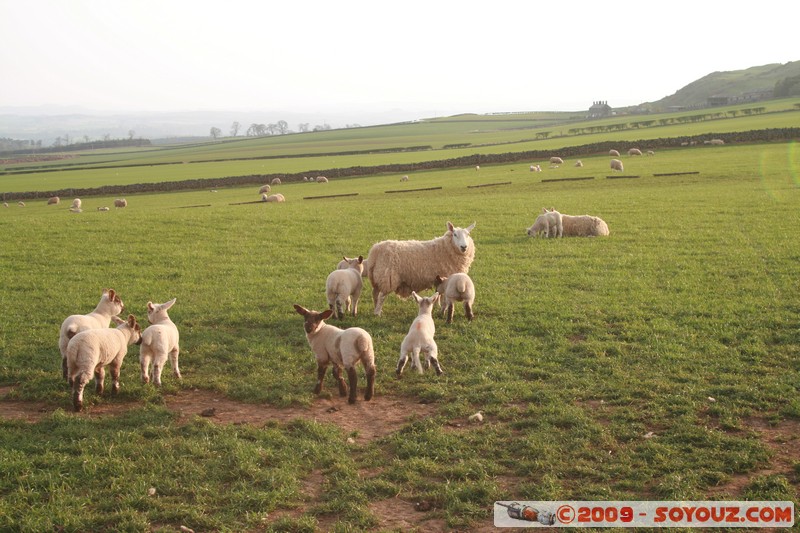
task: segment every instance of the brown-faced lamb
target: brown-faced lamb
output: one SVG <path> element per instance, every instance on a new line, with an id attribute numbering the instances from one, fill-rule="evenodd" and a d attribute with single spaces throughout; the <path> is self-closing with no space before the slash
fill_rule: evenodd
<path id="1" fill-rule="evenodd" d="M 153 370 L 153 381 L 155 386 L 161 387 L 161 376 L 165 363 L 170 360 L 174 375 L 178 380 L 182 379 L 179 367 L 179 331 L 166 312 L 176 303 L 176 297 L 169 301 L 161 304 L 147 302 L 147 315 L 150 325 L 142 333 L 142 338 L 140 346 L 140 360 L 141 378 L 144 383 L 150 383 L 149 369 L 152 363 Z"/>
<path id="2" fill-rule="evenodd" d="M 421 351 L 426 353 L 426 365 L 428 369 L 432 364 L 438 376 L 444 373 L 438 360 L 438 348 L 434 339 L 435 331 L 435 326 L 432 316 L 432 309 L 440 297 L 438 292 L 430 297 L 421 297 L 413 290 L 411 294 L 418 306 L 418 314 L 412 323 L 407 334 L 401 344 L 400 356 L 396 370 L 396 375 L 400 377 L 410 354 L 412 361 L 412 369 L 416 369 L 420 375 L 424 372 L 419 357 Z"/>
<path id="3" fill-rule="evenodd" d="M 376 372 L 374 349 L 372 339 L 368 332 L 360 328 L 352 327 L 343 330 L 323 322 L 334 312 L 329 309 L 321 313 L 313 310 L 309 310 L 295 303 L 294 310 L 304 317 L 304 328 L 308 342 L 317 361 L 317 382 L 313 392 L 318 395 L 321 391 L 327 366 L 333 364 L 332 373 L 338 384 L 340 396 L 348 395 L 348 387 L 341 374 L 343 368 L 347 372 L 349 384 L 349 403 L 356 403 L 358 377 L 355 365 L 360 362 L 365 370 L 367 385 L 363 400 L 368 401 L 373 397 Z"/>
<path id="4" fill-rule="evenodd" d="M 352 316 L 357 316 L 359 300 L 363 285 L 362 277 L 363 269 L 363 255 L 356 258 L 343 257 L 343 261 L 348 265 L 345 269 L 338 268 L 330 273 L 326 280 L 326 295 L 329 308 L 334 310 L 334 316 L 339 319 L 343 318 L 345 312 L 349 312 L 352 304 Z"/>
<path id="5" fill-rule="evenodd" d="M 94 375 L 96 382 L 96 394 L 102 394 L 104 389 L 105 367 L 109 365 L 113 382 L 112 387 L 112 395 L 118 393 L 120 385 L 119 380 L 121 366 L 129 345 L 139 343 L 141 338 L 140 327 L 135 318 L 131 313 L 126 321 L 114 316 L 113 320 L 117 324 L 117 328 L 109 328 L 85 330 L 75 335 L 69 342 L 67 349 L 67 354 L 69 377 L 72 383 L 73 405 L 75 411 L 80 411 L 83 406 L 83 393 L 86 385 Z"/>
<path id="6" fill-rule="evenodd" d="M 446 277 L 436 276 L 435 289 L 440 296 L 440 303 L 447 323 L 451 323 L 454 315 L 454 306 L 455 302 L 463 302 L 466 318 L 470 321 L 475 317 L 472 308 L 474 304 L 475 294 L 474 284 L 468 274 L 462 273 L 456 273 Z"/>
<path id="7" fill-rule="evenodd" d="M 475 255 L 475 245 L 469 233 L 475 228 L 475 222 L 466 228 L 458 228 L 448 221 L 446 234 L 431 240 L 425 241 L 409 240 L 405 241 L 387 240 L 376 243 L 370 249 L 365 269 L 373 288 L 374 314 L 380 316 L 385 298 L 393 292 L 403 298 L 408 297 L 412 291 L 422 291 L 433 286 L 436 276 L 445 273 L 468 272 Z"/>
<path id="8" fill-rule="evenodd" d="M 84 315 L 71 315 L 64 320 L 60 328 L 59 347 L 62 358 L 62 374 L 65 379 L 69 380 L 67 365 L 67 347 L 70 340 L 78 333 L 86 330 L 108 328 L 114 316 L 124 312 L 125 308 L 124 304 L 114 289 L 103 289 L 99 303 L 91 313 Z"/>

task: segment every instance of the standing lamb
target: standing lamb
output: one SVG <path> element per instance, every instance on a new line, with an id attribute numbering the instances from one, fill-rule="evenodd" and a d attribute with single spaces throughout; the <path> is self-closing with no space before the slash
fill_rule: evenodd
<path id="1" fill-rule="evenodd" d="M 96 381 L 96 391 L 98 395 L 103 393 L 104 387 L 105 367 L 110 365 L 112 380 L 112 395 L 118 393 L 120 385 L 119 381 L 120 369 L 129 345 L 138 344 L 141 340 L 140 327 L 135 318 L 131 313 L 126 321 L 114 316 L 113 319 L 118 328 L 109 328 L 86 330 L 75 335 L 69 342 L 67 349 L 67 355 L 69 375 L 73 390 L 73 406 L 75 411 L 81 411 L 83 404 L 83 393 L 85 385 L 91 380 L 93 373 Z"/>
<path id="2" fill-rule="evenodd" d="M 125 208 L 127 205 L 127 200 L 123 198 L 124 199 L 116 199 L 114 200 L 114 204 L 115 208 Z"/>
<path id="3" fill-rule="evenodd" d="M 355 366 L 360 361 L 365 370 L 367 385 L 363 400 L 368 401 L 373 397 L 376 372 L 374 351 L 372 339 L 368 332 L 355 326 L 344 330 L 323 322 L 334 312 L 329 309 L 321 313 L 294 304 L 294 309 L 305 318 L 304 327 L 308 341 L 318 365 L 317 382 L 313 392 L 318 395 L 322 389 L 325 373 L 328 365 L 333 363 L 332 374 L 338 383 L 340 396 L 348 395 L 348 387 L 341 375 L 342 367 L 346 370 L 349 382 L 349 396 L 348 401 L 351 405 L 356 402 L 357 392 L 357 372 Z"/>
<path id="4" fill-rule="evenodd" d="M 474 284 L 469 275 L 462 273 L 456 273 L 446 277 L 436 276 L 435 288 L 440 297 L 440 303 L 443 309 L 443 314 L 446 318 L 446 323 L 451 323 L 454 313 L 454 302 L 463 302 L 466 317 L 470 322 L 474 317 L 472 307 L 474 303 L 475 293 Z"/>
<path id="5" fill-rule="evenodd" d="M 62 357 L 62 374 L 65 379 L 69 380 L 67 365 L 67 347 L 70 339 L 80 332 L 91 329 L 103 329 L 108 328 L 113 317 L 125 311 L 124 305 L 114 289 L 103 289 L 100 301 L 94 310 L 86 315 L 72 315 L 66 318 L 61 325 L 59 339 L 59 347 Z"/>
<path id="6" fill-rule="evenodd" d="M 438 376 L 444 373 L 438 361 L 438 349 L 434 339 L 435 331 L 435 325 L 432 316 L 432 309 L 440 297 L 438 292 L 432 296 L 423 298 L 412 291 L 411 295 L 416 301 L 419 309 L 418 314 L 412 323 L 407 334 L 401 344 L 400 356 L 395 375 L 400 376 L 407 362 L 409 353 L 412 359 L 412 368 L 416 368 L 419 374 L 424 373 L 419 358 L 420 352 L 426 352 L 426 365 L 428 369 L 432 364 Z"/>
<path id="7" fill-rule="evenodd" d="M 179 333 L 176 326 L 169 317 L 167 311 L 176 303 L 176 297 L 169 301 L 162 304 L 154 304 L 148 300 L 147 307 L 147 314 L 150 325 L 143 331 L 140 347 L 140 358 L 141 378 L 144 383 L 150 383 L 149 370 L 152 362 L 153 372 L 153 381 L 156 387 L 161 387 L 161 374 L 167 359 L 171 362 L 173 373 L 178 380 L 182 379 L 179 368 Z"/>
<path id="8" fill-rule="evenodd" d="M 475 228 L 475 222 L 466 228 L 456 228 L 448 220 L 446 234 L 428 241 L 410 240 L 406 241 L 386 240 L 374 244 L 369 251 L 366 271 L 373 288 L 374 315 L 381 315 L 383 303 L 387 295 L 394 292 L 403 298 L 408 297 L 412 291 L 421 291 L 432 287 L 437 275 L 444 273 L 468 272 L 475 255 L 475 245 L 469 233 Z"/>
<path id="9" fill-rule="evenodd" d="M 405 175 L 401 177 L 400 181 L 403 182 L 407 182 L 409 179 L 410 178 L 406 175 Z"/>
<path id="10" fill-rule="evenodd" d="M 618 171 L 622 172 L 624 169 L 623 163 L 621 160 L 617 159 L 612 159 L 610 162 L 610 168 L 614 171 Z"/>
<path id="11" fill-rule="evenodd" d="M 532 226 L 528 230 L 528 235 L 533 236 L 537 236 L 542 235 L 547 238 L 552 237 L 563 237 L 563 215 L 553 208 L 549 209 L 543 208 L 542 213 L 537 218 Z"/>
<path id="12" fill-rule="evenodd" d="M 338 268 L 330 273 L 326 280 L 326 295 L 329 308 L 333 310 L 336 318 L 342 319 L 345 311 L 350 311 L 352 300 L 352 316 L 357 316 L 359 300 L 363 285 L 362 277 L 363 269 L 363 255 L 351 259 L 344 256 L 343 261 L 347 263 L 347 269 Z"/>

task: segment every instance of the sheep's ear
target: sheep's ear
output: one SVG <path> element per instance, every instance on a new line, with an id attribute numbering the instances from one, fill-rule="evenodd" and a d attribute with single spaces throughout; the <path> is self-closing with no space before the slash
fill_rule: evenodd
<path id="1" fill-rule="evenodd" d="M 437 275 L 435 279 L 435 285 L 437 286 L 443 282 L 444 280 L 441 276 Z"/>
<path id="2" fill-rule="evenodd" d="M 333 313 L 334 312 L 330 309 L 323 311 L 319 316 L 321 320 L 324 320 L 330 317 Z"/>
<path id="3" fill-rule="evenodd" d="M 417 303 L 418 303 L 423 299 L 415 292 L 413 290 L 411 294 Z"/>
<path id="4" fill-rule="evenodd" d="M 297 304 L 294 304 L 293 306 L 297 313 L 302 314 L 300 315 L 306 316 L 309 312 L 307 309 Z"/>
<path id="5" fill-rule="evenodd" d="M 454 227 L 453 225 L 449 220 L 446 224 L 448 231 L 452 233 L 454 231 Z"/>
<path id="6" fill-rule="evenodd" d="M 129 314 L 127 321 L 128 325 L 132 328 L 136 325 L 136 320 L 134 315 L 133 314 Z"/>
<path id="7" fill-rule="evenodd" d="M 149 301 L 147 303 L 147 308 L 148 312 L 152 311 L 154 308 L 153 302 Z"/>
<path id="8" fill-rule="evenodd" d="M 116 297 L 116 293 L 113 289 L 109 289 L 108 292 L 108 298 L 110 301 L 114 301 Z"/>
<path id="9" fill-rule="evenodd" d="M 544 214 L 548 212 L 546 207 L 543 207 L 542 209 L 542 213 Z"/>
<path id="10" fill-rule="evenodd" d="M 173 298 L 173 299 L 161 305 L 161 310 L 163 310 L 165 311 L 169 309 L 175 304 L 176 300 L 176 298 Z"/>
<path id="11" fill-rule="evenodd" d="M 358 262 L 359 264 L 363 263 L 363 259 L 364 260 L 363 256 L 359 255 L 358 258 Z"/>
<path id="12" fill-rule="evenodd" d="M 475 228 L 476 224 L 476 222 L 473 222 L 471 225 L 466 228 L 467 233 L 469 233 Z"/>

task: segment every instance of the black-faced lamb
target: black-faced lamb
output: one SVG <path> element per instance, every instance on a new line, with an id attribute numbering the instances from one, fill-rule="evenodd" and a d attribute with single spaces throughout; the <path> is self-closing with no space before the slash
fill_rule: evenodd
<path id="1" fill-rule="evenodd" d="M 463 302 L 466 318 L 470 321 L 475 317 L 472 308 L 474 304 L 475 292 L 474 284 L 468 274 L 462 273 L 456 273 L 446 277 L 437 276 L 434 288 L 440 296 L 440 303 L 447 323 L 451 323 L 454 315 L 454 306 L 455 302 Z"/>
<path id="2" fill-rule="evenodd" d="M 404 241 L 388 240 L 375 243 L 370 249 L 365 269 L 373 288 L 372 297 L 375 306 L 374 315 L 381 315 L 384 298 L 393 292 L 403 298 L 410 296 L 412 291 L 422 291 L 433 286 L 436 276 L 445 273 L 468 272 L 475 255 L 475 245 L 469 233 L 475 228 L 475 222 L 466 228 L 456 228 L 448 221 L 446 234 L 431 240 L 425 241 L 408 240 Z"/>
<path id="3" fill-rule="evenodd" d="M 304 317 L 304 328 L 308 342 L 317 361 L 317 381 L 314 391 L 316 395 L 321 392 L 327 367 L 332 364 L 332 373 L 338 384 L 340 396 L 348 396 L 348 387 L 341 375 L 342 368 L 347 372 L 349 384 L 349 403 L 355 403 L 357 395 L 357 377 L 356 364 L 361 362 L 365 370 L 367 385 L 363 400 L 368 401 L 373 397 L 376 372 L 374 349 L 372 339 L 368 332 L 360 328 L 353 327 L 342 330 L 323 321 L 332 315 L 332 310 L 328 309 L 322 313 L 294 304 L 295 311 Z"/>
<path id="4" fill-rule="evenodd" d="M 84 315 L 71 315 L 64 320 L 60 328 L 59 347 L 62 358 L 62 374 L 65 379 L 69 380 L 67 365 L 67 347 L 70 339 L 80 332 L 91 329 L 108 328 L 113 317 L 122 313 L 125 309 L 124 304 L 114 289 L 103 289 L 99 303 L 91 313 Z"/>
<path id="5" fill-rule="evenodd" d="M 420 352 L 426 352 L 426 365 L 428 369 L 432 364 L 438 376 L 444 373 L 438 360 L 438 348 L 434 339 L 435 331 L 435 326 L 432 316 L 432 309 L 440 297 L 438 292 L 429 297 L 421 297 L 413 290 L 411 294 L 418 306 L 418 314 L 412 323 L 407 334 L 401 344 L 400 356 L 396 370 L 396 376 L 400 376 L 410 356 L 412 360 L 412 366 L 420 374 L 424 373 L 419 358 Z"/>
<path id="6" fill-rule="evenodd" d="M 174 375 L 178 380 L 182 379 L 179 367 L 179 332 L 176 326 L 169 317 L 167 311 L 176 303 L 176 297 L 169 301 L 161 304 L 147 302 L 147 315 L 150 325 L 142 333 L 140 348 L 140 360 L 141 378 L 144 383 L 150 383 L 149 369 L 152 363 L 153 371 L 153 381 L 156 387 L 161 387 L 161 376 L 165 363 L 170 360 Z"/>
<path id="7" fill-rule="evenodd" d="M 363 269 L 363 255 L 356 258 L 343 257 L 343 261 L 348 266 L 344 269 L 338 268 L 330 273 L 326 280 L 326 295 L 329 308 L 334 310 L 334 316 L 339 319 L 343 318 L 345 312 L 349 312 L 352 304 L 352 316 L 357 316 L 359 300 L 363 285 L 362 277 Z"/>
<path id="8" fill-rule="evenodd" d="M 94 375 L 96 382 L 96 394 L 102 394 L 104 389 L 105 367 L 109 366 L 113 382 L 112 387 L 112 394 L 116 394 L 119 390 L 120 385 L 119 381 L 120 369 L 129 345 L 139 343 L 141 338 L 140 327 L 135 318 L 131 313 L 126 321 L 114 316 L 113 320 L 117 324 L 117 328 L 109 328 L 85 330 L 75 335 L 69 342 L 67 349 L 67 356 L 69 376 L 72 383 L 73 405 L 75 411 L 80 411 L 83 406 L 83 393 L 86 385 Z"/>

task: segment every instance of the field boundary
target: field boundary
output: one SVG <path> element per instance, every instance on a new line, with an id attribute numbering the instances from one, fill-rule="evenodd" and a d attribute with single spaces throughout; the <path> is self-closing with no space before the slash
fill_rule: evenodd
<path id="1" fill-rule="evenodd" d="M 323 199 L 328 198 L 349 197 L 358 195 L 358 193 L 344 193 L 342 194 L 323 195 L 317 196 L 311 196 L 303 197 L 304 200 Z"/>
<path id="2" fill-rule="evenodd" d="M 479 188 L 492 186 L 496 186 L 509 185 L 513 183 L 511 181 L 507 181 L 505 182 L 499 182 L 483 184 L 475 185 L 468 185 L 467 188 Z"/>
<path id="3" fill-rule="evenodd" d="M 413 192 L 422 191 L 439 190 L 443 188 L 439 185 L 438 187 L 420 188 L 411 189 L 403 190 L 391 190 L 383 191 L 386 193 L 400 193 Z"/>

